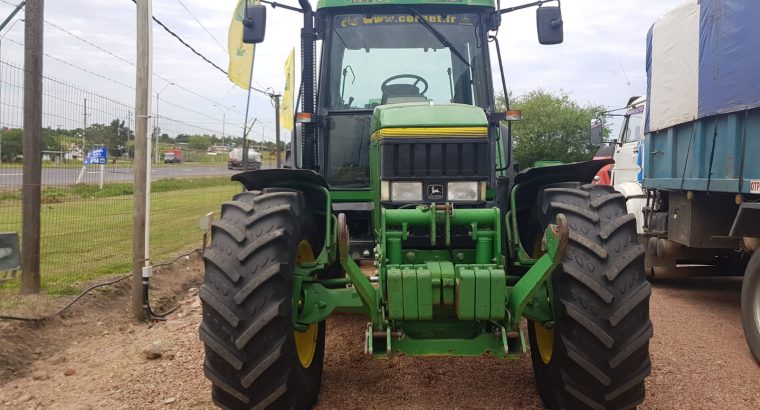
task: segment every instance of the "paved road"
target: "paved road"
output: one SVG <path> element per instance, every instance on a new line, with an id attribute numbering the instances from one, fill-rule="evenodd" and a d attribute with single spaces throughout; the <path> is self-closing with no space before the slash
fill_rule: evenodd
<path id="1" fill-rule="evenodd" d="M 180 178 L 203 176 L 230 176 L 240 171 L 228 170 L 225 165 L 192 166 L 185 166 L 181 165 L 163 166 L 152 168 L 153 179 Z M 74 185 L 80 172 L 81 168 L 43 168 L 42 175 L 42 185 L 47 186 L 59 186 Z M 106 166 L 104 170 L 103 178 L 105 183 L 122 182 L 131 182 L 133 178 L 133 172 L 131 167 Z M 20 188 L 22 184 L 22 168 L 0 168 L 0 188 Z M 100 169 L 96 166 L 92 166 L 87 169 L 83 179 L 86 184 L 98 184 L 100 176 Z"/>

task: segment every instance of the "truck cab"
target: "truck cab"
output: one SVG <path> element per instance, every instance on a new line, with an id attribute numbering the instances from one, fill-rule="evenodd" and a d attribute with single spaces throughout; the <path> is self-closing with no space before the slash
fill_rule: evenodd
<path id="1" fill-rule="evenodd" d="M 630 98 L 624 109 L 622 125 L 617 139 L 609 141 L 610 146 L 603 146 L 597 154 L 597 158 L 611 154 L 615 164 L 601 169 L 594 180 L 596 183 L 607 182 L 626 197 L 628 212 L 636 216 L 637 231 L 643 242 L 643 214 L 642 210 L 645 205 L 645 195 L 642 187 L 644 163 L 641 148 L 644 141 L 644 117 L 646 106 L 646 97 L 634 97 Z M 596 131 L 600 133 L 601 121 L 592 125 L 592 130 L 597 126 Z M 621 114 L 613 114 L 607 111 L 606 115 L 621 116 Z"/>
<path id="2" fill-rule="evenodd" d="M 646 103 L 646 97 L 640 97 L 634 99 L 627 105 L 623 123 L 617 141 L 614 155 L 615 165 L 612 171 L 612 185 L 617 186 L 625 183 L 634 182 L 641 183 L 643 179 L 642 157 L 640 154 L 640 148 L 644 135 L 644 114 Z"/>

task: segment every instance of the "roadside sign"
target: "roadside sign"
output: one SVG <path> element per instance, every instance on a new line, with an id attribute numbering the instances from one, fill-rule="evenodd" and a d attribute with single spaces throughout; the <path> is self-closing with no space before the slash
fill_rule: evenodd
<path id="1" fill-rule="evenodd" d="M 84 161 L 84 165 L 103 164 L 107 164 L 107 151 L 106 147 L 100 147 L 89 151 Z"/>
<path id="2" fill-rule="evenodd" d="M 100 165 L 100 177 L 99 186 L 102 190 L 104 179 L 104 170 L 107 163 L 107 151 L 106 147 L 98 147 L 100 148 L 95 148 L 87 153 L 82 167 L 75 183 L 76 184 L 82 183 L 88 165 Z"/>

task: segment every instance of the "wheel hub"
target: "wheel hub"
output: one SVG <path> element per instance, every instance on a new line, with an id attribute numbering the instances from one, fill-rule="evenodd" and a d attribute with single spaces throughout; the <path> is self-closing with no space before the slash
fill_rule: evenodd
<path id="1" fill-rule="evenodd" d="M 549 329 L 537 322 L 533 322 L 536 340 L 540 356 L 544 364 L 548 364 L 550 363 L 553 351 L 554 339 L 554 329 Z"/>
<path id="2" fill-rule="evenodd" d="M 311 324 L 305 332 L 294 332 L 294 336 L 297 353 L 299 361 L 302 367 L 309 368 L 312 363 L 317 346 L 318 330 L 318 324 Z M 305 263 L 315 261 L 314 253 L 310 244 L 307 240 L 303 240 L 299 243 L 296 255 L 296 265 L 299 266 Z"/>

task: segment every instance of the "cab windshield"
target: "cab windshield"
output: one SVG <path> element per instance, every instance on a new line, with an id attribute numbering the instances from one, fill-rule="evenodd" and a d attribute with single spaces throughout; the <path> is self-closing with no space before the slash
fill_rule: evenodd
<path id="1" fill-rule="evenodd" d="M 326 176 L 332 187 L 357 187 L 369 185 L 368 167 L 371 111 L 378 105 L 414 102 L 457 103 L 479 106 L 485 108 L 489 105 L 485 44 L 481 16 L 475 13 L 429 13 L 409 8 L 407 12 L 387 14 L 338 14 L 327 19 L 331 27 L 325 56 L 329 61 L 329 69 L 324 78 L 325 82 L 321 88 L 325 106 L 329 112 L 327 132 L 328 144 Z"/>
<path id="2" fill-rule="evenodd" d="M 483 46 L 479 30 L 479 15 L 471 13 L 436 14 L 421 14 L 413 10 L 408 14 L 346 14 L 334 16 L 330 51 L 329 110 L 367 110 L 381 104 L 420 101 L 432 101 L 436 103 L 459 103 L 485 106 L 484 83 L 485 72 L 481 57 Z M 427 25 L 421 23 L 420 18 L 424 19 Z"/>
<path id="3" fill-rule="evenodd" d="M 622 130 L 621 142 L 624 143 L 637 142 L 643 134 L 642 132 L 644 107 L 641 106 L 630 109 L 626 114 L 627 118 L 623 129 Z"/>

